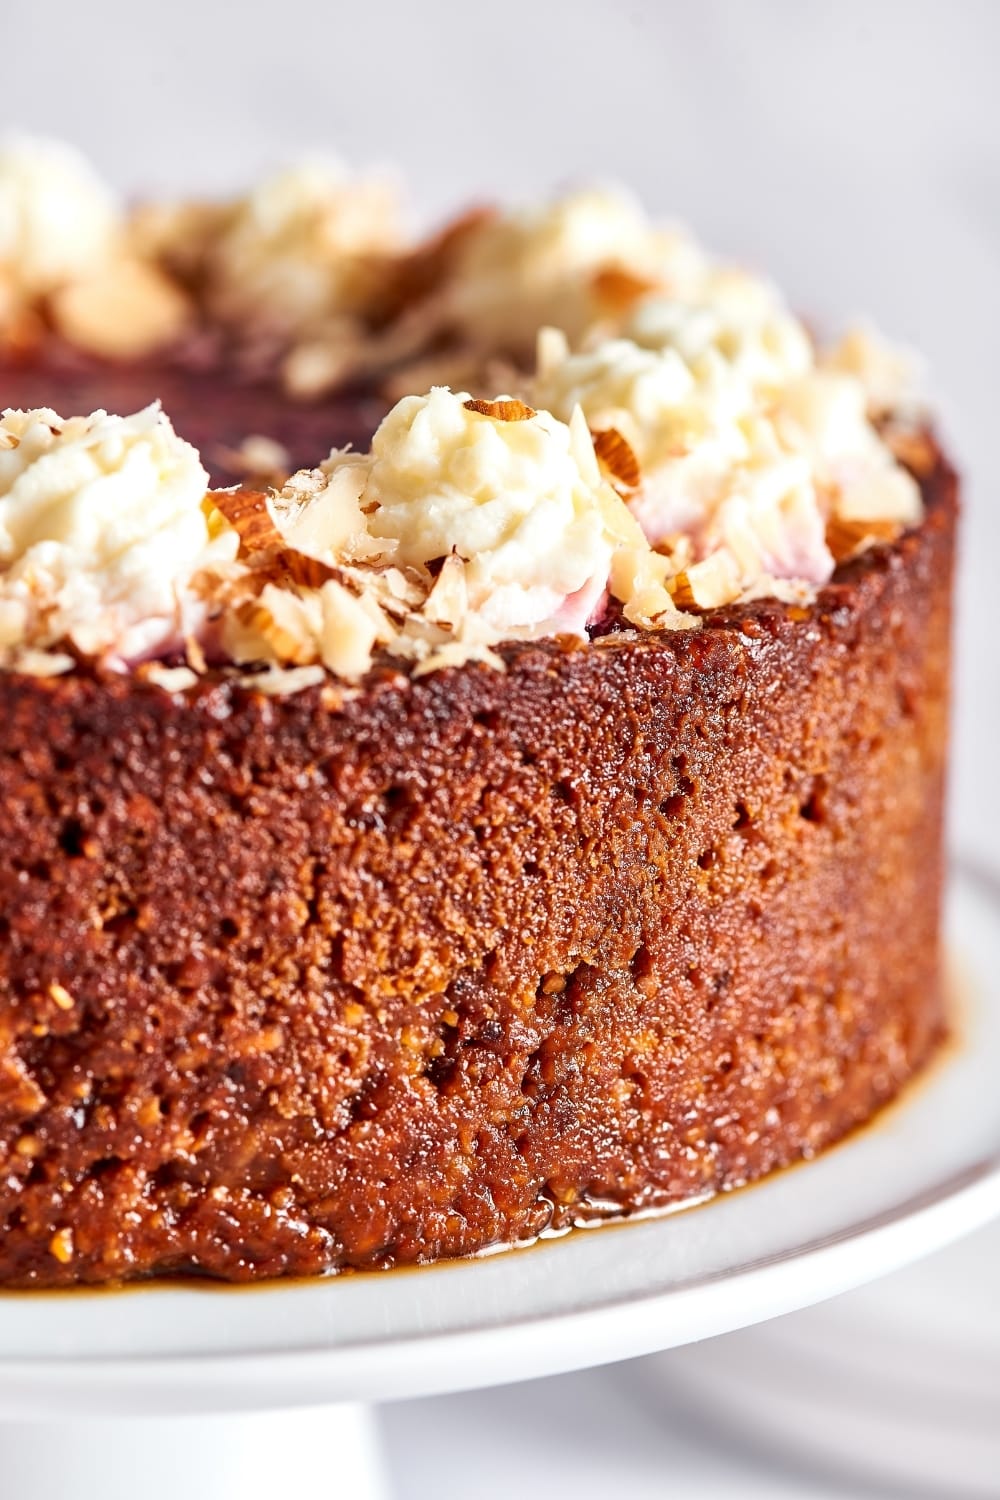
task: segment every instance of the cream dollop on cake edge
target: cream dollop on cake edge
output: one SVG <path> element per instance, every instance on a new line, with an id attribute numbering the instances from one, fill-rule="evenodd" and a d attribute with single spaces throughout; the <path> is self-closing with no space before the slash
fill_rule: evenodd
<path id="1" fill-rule="evenodd" d="M 65 144 L 10 134 L 0 140 L 0 282 L 7 300 L 36 298 L 70 281 L 87 275 L 115 253 L 122 231 L 123 214 L 114 196 L 80 152 Z"/>
<path id="2" fill-rule="evenodd" d="M 486 401 L 440 387 L 403 397 L 386 416 L 367 454 L 336 453 L 259 502 L 270 545 L 256 548 L 232 521 L 233 504 L 221 495 L 207 500 L 200 459 L 157 412 L 63 420 L 50 412 L 7 414 L 0 429 L 0 641 L 4 664 L 67 670 L 80 654 L 128 666 L 189 640 L 195 665 L 208 647 L 228 661 L 290 671 L 295 686 L 326 670 L 355 681 L 380 651 L 410 660 L 419 672 L 477 657 L 495 664 L 497 643 L 564 633 L 584 638 L 611 596 L 633 626 L 681 628 L 699 623 L 688 611 L 769 596 L 806 603 L 844 558 L 921 520 L 921 493 L 871 421 L 906 398 L 905 362 L 874 334 L 857 331 L 822 353 L 769 281 L 712 259 L 685 232 L 657 227 L 626 194 L 598 189 L 572 192 L 536 208 L 472 217 L 450 248 L 447 273 L 416 311 L 417 333 L 450 329 L 492 348 L 538 340 L 535 374 L 511 370 L 515 395 Z M 128 220 L 73 153 L 22 142 L 0 157 L 0 271 L 25 297 L 46 286 L 50 309 L 98 352 L 129 355 L 177 330 L 191 309 L 151 295 L 172 264 L 201 275 L 213 318 L 249 329 L 257 321 L 318 342 L 358 337 L 349 310 L 407 249 L 385 190 L 315 164 L 278 174 L 231 203 L 148 207 Z M 29 266 L 63 195 L 62 223 L 80 226 L 80 258 L 42 276 Z M 145 306 L 124 344 L 115 332 L 123 298 Z M 118 543 L 140 511 L 150 520 L 124 547 Z M 288 571 L 281 549 L 314 562 Z M 537 328 L 554 314 L 563 326 Z"/>
<path id="3" fill-rule="evenodd" d="M 579 412 L 566 424 L 509 396 L 488 402 L 437 388 L 400 401 L 379 426 L 368 454 L 335 451 L 318 470 L 301 472 L 246 518 L 223 493 L 210 498 L 242 528 L 244 569 L 221 571 L 209 585 L 209 595 L 222 603 L 221 638 L 228 658 L 241 663 L 324 667 L 352 681 L 368 670 L 376 650 L 412 664 L 417 674 L 471 660 L 503 665 L 493 648 L 504 642 L 570 635 L 582 640 L 614 590 L 634 625 L 693 628 L 698 621 L 677 609 L 667 585 L 669 562 L 653 553 L 627 506 L 601 469 L 590 433 Z"/>
<path id="4" fill-rule="evenodd" d="M 51 410 L 7 411 L 0 420 L 0 662 L 17 669 L 46 673 L 70 669 L 79 655 L 124 663 L 164 653 L 202 629 L 205 605 L 186 590 L 189 580 L 200 569 L 235 557 L 239 538 L 213 523 L 204 503 L 208 480 L 196 449 L 179 438 L 157 405 L 125 418 L 100 412 L 63 420 Z"/>
<path id="5" fill-rule="evenodd" d="M 83 156 L 71 146 L 41 138 L 13 134 L 0 140 L 0 332 L 30 343 L 48 323 L 71 344 L 99 357 L 130 360 L 174 344 L 202 322 L 230 329 L 259 342 L 262 336 L 294 347 L 307 328 L 310 338 L 355 345 L 365 332 L 355 313 L 375 294 L 387 260 L 406 251 L 397 196 L 391 182 L 376 176 L 353 178 L 334 160 L 310 158 L 265 177 L 240 198 L 187 202 L 154 200 L 127 211 Z"/>
<path id="6" fill-rule="evenodd" d="M 919 490 L 881 446 L 876 485 L 862 463 L 859 484 L 835 491 L 809 465 L 852 463 L 859 388 L 846 376 L 814 371 L 812 385 L 791 384 L 759 453 L 739 454 L 722 507 L 654 548 L 648 536 L 650 504 L 636 456 L 616 428 L 590 429 L 579 403 L 567 423 L 512 396 L 485 401 L 441 388 L 402 400 L 383 420 L 366 455 L 337 450 L 316 470 L 302 471 L 276 492 L 210 491 L 198 456 L 155 407 L 125 419 L 101 414 L 64 421 L 51 412 L 7 413 L 0 422 L 0 659 L 10 669 L 42 674 L 72 669 L 79 655 L 125 670 L 151 658 L 186 655 L 189 668 L 146 669 L 170 690 L 191 686 L 209 659 L 229 662 L 265 691 L 294 691 L 332 674 L 351 683 L 365 675 L 379 652 L 409 662 L 418 673 L 477 659 L 498 667 L 497 644 L 571 634 L 583 640 L 614 597 L 627 623 L 642 629 L 697 628 L 689 609 L 768 595 L 804 603 L 835 568 L 824 539 L 832 528 L 855 526 L 852 546 L 896 534 L 919 517 Z M 754 494 L 741 475 L 740 464 L 760 471 Z M 739 422 L 745 438 L 763 418 L 757 414 Z M 778 451 L 783 424 L 792 430 L 788 451 Z"/>

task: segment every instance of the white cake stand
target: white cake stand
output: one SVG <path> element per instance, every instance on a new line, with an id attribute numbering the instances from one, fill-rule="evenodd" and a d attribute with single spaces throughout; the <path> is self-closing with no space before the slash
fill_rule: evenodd
<path id="1" fill-rule="evenodd" d="M 0 1448 L 7 1493 L 44 1500 L 132 1497 L 139 1481 L 145 1500 L 295 1494 L 370 1500 L 383 1495 L 369 1413 L 362 1403 L 489 1385 L 613 1361 L 703 1339 L 820 1301 L 882 1275 L 946 1244 L 1000 1213 L 1000 882 L 963 866 L 951 884 L 947 932 L 956 963 L 954 1038 L 930 1071 L 875 1123 L 815 1162 L 685 1212 L 567 1235 L 534 1248 L 419 1270 L 235 1290 L 205 1284 L 140 1288 L 114 1293 L 10 1294 L 0 1297 Z"/>

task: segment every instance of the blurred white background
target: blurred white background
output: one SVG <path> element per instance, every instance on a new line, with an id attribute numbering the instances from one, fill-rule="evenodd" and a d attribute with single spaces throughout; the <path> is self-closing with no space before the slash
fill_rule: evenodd
<path id="1" fill-rule="evenodd" d="M 997 755 L 1000 715 L 998 560 L 1000 556 L 1000 2 L 990 0 L 539 0 L 526 4 L 302 0 L 174 1 L 154 7 L 128 0 L 40 0 L 5 14 L 4 124 L 71 138 L 124 190 L 234 188 L 263 166 L 321 147 L 356 163 L 398 166 L 420 219 L 472 198 L 529 196 L 567 179 L 598 176 L 625 180 L 658 212 L 690 221 L 712 246 L 770 269 L 802 311 L 831 328 L 860 313 L 925 353 L 944 430 L 967 478 L 952 828 L 956 847 L 1000 867 Z M 386 1419 L 401 1496 L 493 1496 L 523 1479 L 557 1494 L 606 1494 L 620 1480 L 635 1495 L 740 1496 L 835 1493 L 733 1457 L 672 1416 L 657 1418 L 613 1372 L 395 1409 Z M 465 1461 L 480 1464 L 480 1481 L 462 1479 Z"/>

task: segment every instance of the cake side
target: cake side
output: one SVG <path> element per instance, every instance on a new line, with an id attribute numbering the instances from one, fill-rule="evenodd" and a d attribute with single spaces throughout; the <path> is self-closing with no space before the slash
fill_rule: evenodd
<path id="1" fill-rule="evenodd" d="M 183 697 L 121 676 L 0 677 L 0 913 L 0 1058 L 0 1277 L 9 1285 L 53 1285 L 185 1269 L 237 1279 L 434 1259 L 521 1239 L 589 1217 L 662 1205 L 732 1186 L 817 1150 L 868 1118 L 926 1058 L 944 1028 L 938 934 L 955 478 L 943 459 L 924 484 L 927 515 L 920 527 L 843 567 L 811 606 L 763 601 L 706 614 L 703 629 L 504 647 L 505 673 L 475 664 L 413 680 L 383 669 L 343 702 L 324 688 L 268 700 L 212 678 Z"/>

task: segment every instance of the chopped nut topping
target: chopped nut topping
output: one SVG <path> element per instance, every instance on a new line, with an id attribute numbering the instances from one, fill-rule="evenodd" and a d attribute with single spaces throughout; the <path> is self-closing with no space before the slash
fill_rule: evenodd
<path id="1" fill-rule="evenodd" d="M 845 520 L 834 516 L 827 524 L 826 541 L 835 560 L 839 563 L 847 560 L 874 543 L 893 540 L 899 533 L 898 522 L 882 520 Z"/>
<path id="2" fill-rule="evenodd" d="M 288 478 L 288 452 L 259 436 L 221 454 L 250 484 L 208 494 L 201 461 L 154 407 L 133 417 L 60 418 L 46 411 L 0 417 L 0 669 L 47 677 L 92 660 L 174 692 L 188 691 L 217 661 L 247 688 L 280 695 L 335 676 L 356 684 L 379 656 L 406 663 L 413 676 L 477 661 L 502 670 L 501 642 L 546 638 L 585 642 L 615 598 L 627 623 L 640 629 L 697 629 L 696 611 L 766 596 L 803 608 L 843 560 L 921 520 L 920 479 L 937 455 L 906 403 L 904 360 L 871 334 L 854 332 L 824 354 L 768 282 L 710 258 L 684 233 L 654 225 L 626 195 L 584 189 L 528 211 L 473 210 L 417 246 L 404 240 L 385 187 L 313 164 L 277 175 L 234 203 L 148 206 L 127 219 L 72 153 L 0 152 L 0 265 L 0 325 L 6 348 L 29 348 L 52 332 L 103 358 L 133 360 L 171 343 L 200 318 L 248 368 L 268 368 L 303 398 L 355 379 L 400 396 L 365 453 L 340 452 Z M 39 232 L 59 194 L 78 235 L 60 248 Z M 537 334 L 537 373 L 525 374 Z M 461 373 L 462 394 L 446 388 Z"/>
<path id="3" fill-rule="evenodd" d="M 596 297 L 603 311 L 617 314 L 629 309 L 644 296 L 656 290 L 657 284 L 654 279 L 634 273 L 621 266 L 604 266 L 593 276 L 592 285 Z"/>
<path id="4" fill-rule="evenodd" d="M 610 427 L 592 433 L 594 448 L 600 463 L 609 473 L 616 488 L 622 491 L 633 491 L 639 487 L 642 477 L 638 460 L 630 445 L 617 429 Z"/>
<path id="5" fill-rule="evenodd" d="M 269 510 L 265 492 L 244 488 L 211 492 L 211 501 L 240 536 L 241 555 L 247 556 L 272 549 L 283 549 L 286 543 Z"/>
<path id="6" fill-rule="evenodd" d="M 476 413 L 499 421 L 510 422 L 529 420 L 536 415 L 535 410 L 520 400 L 505 398 L 496 400 L 469 399 L 463 402 L 465 408 Z"/>
<path id="7" fill-rule="evenodd" d="M 49 304 L 55 326 L 69 342 L 89 352 L 108 359 L 135 360 L 178 340 L 194 313 L 188 298 L 163 272 L 140 261 L 122 258 L 84 279 L 79 279 L 54 293 Z"/>

